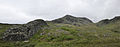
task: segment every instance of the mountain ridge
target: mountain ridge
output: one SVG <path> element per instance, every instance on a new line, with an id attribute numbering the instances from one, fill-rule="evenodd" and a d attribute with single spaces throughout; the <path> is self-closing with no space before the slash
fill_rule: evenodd
<path id="1" fill-rule="evenodd" d="M 18 26 L 19 25 L 17 25 L 13 27 L 12 27 L 5 32 L 3 38 L 2 39 L 7 41 L 8 40 L 12 41 L 10 40 L 14 41 L 27 40 L 36 33 L 39 31 L 37 30 L 41 30 L 38 28 L 43 28 L 44 26 L 48 26 L 46 21 L 39 19 L 33 21 L 26 23 L 28 24 L 22 24 Z M 48 22 L 63 24 L 68 24 L 76 26 L 85 26 L 88 25 L 86 26 L 93 25 L 94 25 L 94 23 L 90 20 L 88 18 L 82 17 L 75 17 L 71 15 L 65 15 L 64 17 L 60 18 L 50 21 Z M 106 25 L 112 22 L 116 22 L 120 20 L 120 16 L 118 16 L 114 18 L 109 20 L 110 19 L 106 19 L 101 21 L 95 24 L 98 25 L 96 26 L 101 26 Z M 2 24 L 5 25 L 10 25 L 8 24 Z M 22 33 L 24 34 L 21 34 Z M 31 34 L 28 34 L 29 33 Z M 25 36 L 26 35 L 28 36 Z"/>
<path id="2" fill-rule="evenodd" d="M 5 24 L 0 24 L 0 47 L 119 47 L 120 41 L 120 22 L 119 17 L 116 17 L 111 20 L 107 19 L 103 20 L 102 23 L 96 23 L 90 22 L 92 21 L 87 18 L 83 18 L 85 17 L 81 18 L 80 16 L 80 18 L 69 15 L 67 16 L 65 16 L 61 18 L 59 18 L 53 22 L 54 21 L 45 21 L 41 19 L 37 19 L 29 22 L 25 24 L 16 24 L 18 25 L 11 24 L 13 25 Z M 80 23 L 76 25 L 74 23 Z M 60 22 L 57 21 L 61 20 L 60 21 Z"/>

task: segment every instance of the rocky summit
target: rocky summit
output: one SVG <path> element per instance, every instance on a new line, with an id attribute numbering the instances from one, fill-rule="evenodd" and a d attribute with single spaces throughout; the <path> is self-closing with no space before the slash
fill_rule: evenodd
<path id="1" fill-rule="evenodd" d="M 87 18 L 83 17 L 74 17 L 70 15 L 67 15 L 63 17 L 58 19 L 53 20 L 52 22 L 57 23 L 70 24 L 78 26 L 85 25 L 93 24 L 93 22 Z"/>
<path id="2" fill-rule="evenodd" d="M 97 26 L 101 26 L 113 23 L 116 23 L 120 21 L 120 16 L 117 16 L 112 19 L 106 19 L 102 20 L 97 23 Z"/>
<path id="3" fill-rule="evenodd" d="M 38 19 L 39 20 L 35 20 L 30 22 L 26 24 L 20 25 L 16 25 L 8 29 L 4 34 L 2 39 L 8 41 L 20 41 L 27 40 L 36 33 L 43 28 L 45 27 L 43 26 L 48 26 L 46 22 L 44 20 Z"/>

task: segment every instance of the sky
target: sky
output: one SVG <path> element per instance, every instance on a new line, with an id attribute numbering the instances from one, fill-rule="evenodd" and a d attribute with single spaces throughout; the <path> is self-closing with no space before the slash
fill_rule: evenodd
<path id="1" fill-rule="evenodd" d="M 0 0 L 0 23 L 4 23 L 17 24 L 23 24 L 33 20 L 38 19 L 48 20 L 48 21 L 56 19 L 64 16 L 68 14 L 71 15 L 75 16 L 76 17 L 86 17 L 93 21 L 93 22 L 97 22 L 103 19 L 108 19 L 112 18 L 116 16 L 120 16 L 120 6 L 119 4 L 120 0 Z"/>

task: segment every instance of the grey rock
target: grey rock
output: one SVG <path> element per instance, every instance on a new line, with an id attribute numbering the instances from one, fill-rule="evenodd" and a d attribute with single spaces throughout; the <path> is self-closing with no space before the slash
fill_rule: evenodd
<path id="1" fill-rule="evenodd" d="M 43 27 L 48 26 L 46 22 L 44 20 L 38 19 L 39 20 L 35 20 L 30 22 L 26 24 L 20 25 L 19 26 L 17 25 L 12 27 L 5 32 L 2 39 L 8 41 L 22 41 L 27 40 L 40 30 L 42 30 L 42 28 L 45 28 Z"/>

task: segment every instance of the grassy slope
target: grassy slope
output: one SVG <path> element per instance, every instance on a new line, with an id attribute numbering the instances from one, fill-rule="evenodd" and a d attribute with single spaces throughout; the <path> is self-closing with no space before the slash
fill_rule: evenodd
<path id="1" fill-rule="evenodd" d="M 0 41 L 0 46 L 2 47 L 2 46 L 17 47 L 34 47 L 32 46 L 39 47 L 120 47 L 120 31 L 119 27 L 120 29 L 119 23 L 106 25 L 107 26 L 97 27 L 94 25 L 85 26 L 77 27 L 72 25 L 64 24 L 57 24 L 49 23 L 50 27 L 49 25 L 49 28 L 41 30 L 39 30 L 44 32 L 39 32 L 30 39 L 29 42 L 22 42 L 24 41 L 16 42 L 8 42 Z M 0 30 L 0 33 L 4 31 L 3 29 L 1 32 Z"/>
<path id="2" fill-rule="evenodd" d="M 4 24 L 0 24 L 0 36 L 1 38 L 1 34 L 11 26 L 11 25 Z"/>
<path id="3" fill-rule="evenodd" d="M 0 24 L 0 39 L 1 39 L 4 31 L 5 32 L 10 26 L 11 28 L 11 25 L 5 24 Z M 0 47 L 7 45 L 6 43 L 5 45 L 6 41 L 4 44 L 2 40 L 0 40 L 0 45 Z"/>

